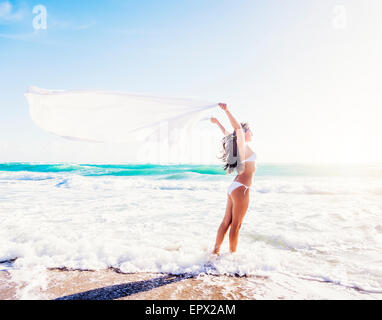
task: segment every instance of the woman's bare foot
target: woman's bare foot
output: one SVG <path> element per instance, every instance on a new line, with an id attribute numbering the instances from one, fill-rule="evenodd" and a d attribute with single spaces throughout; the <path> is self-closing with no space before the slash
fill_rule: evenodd
<path id="1" fill-rule="evenodd" d="M 220 256 L 220 249 L 217 249 L 215 248 L 212 253 L 213 255 Z"/>

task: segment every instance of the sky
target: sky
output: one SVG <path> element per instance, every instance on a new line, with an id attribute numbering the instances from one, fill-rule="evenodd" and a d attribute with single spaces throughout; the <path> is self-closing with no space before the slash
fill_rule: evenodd
<path id="1" fill-rule="evenodd" d="M 137 145 L 93 144 L 70 141 L 48 134 L 32 123 L 24 94 L 30 85 L 51 89 L 90 89 L 146 93 L 172 97 L 193 97 L 206 100 L 227 102 L 232 113 L 241 121 L 250 121 L 254 135 L 253 145 L 260 161 L 270 163 L 382 163 L 382 78 L 382 2 L 378 0 L 320 0 L 234 0 L 134 0 L 34 1 L 0 0 L 0 162 L 42 162 L 121 163 L 145 161 L 137 158 Z M 220 145 L 220 133 L 211 124 L 210 147 L 196 154 L 195 162 L 214 162 Z M 41 4 L 47 11 L 46 28 L 36 29 L 37 13 L 32 10 Z M 217 118 L 228 128 L 228 123 L 223 113 L 216 113 Z"/>

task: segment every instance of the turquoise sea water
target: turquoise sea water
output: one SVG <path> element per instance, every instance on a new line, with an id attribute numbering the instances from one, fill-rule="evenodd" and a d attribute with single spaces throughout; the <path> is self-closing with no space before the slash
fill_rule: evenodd
<path id="1" fill-rule="evenodd" d="M 83 176 L 166 176 L 167 178 L 178 179 L 188 178 L 189 174 L 212 175 L 225 175 L 224 171 L 220 165 L 168 165 L 146 164 L 70 164 L 61 163 L 53 164 L 19 163 L 0 163 L 0 171 L 5 172 L 26 172 L 49 173 L 71 173 Z M 382 165 L 314 165 L 292 164 L 257 164 L 256 176 L 367 176 L 382 177 Z"/>

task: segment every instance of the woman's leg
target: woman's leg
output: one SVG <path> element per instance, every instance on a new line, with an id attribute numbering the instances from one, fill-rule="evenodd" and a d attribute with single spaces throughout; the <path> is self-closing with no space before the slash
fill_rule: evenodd
<path id="1" fill-rule="evenodd" d="M 231 223 L 232 217 L 232 200 L 230 196 L 228 194 L 227 204 L 224 218 L 219 228 L 217 233 L 215 245 L 213 253 L 215 254 L 219 254 L 220 252 L 220 248 L 225 236 L 228 229 Z"/>
<path id="2" fill-rule="evenodd" d="M 249 203 L 249 193 L 248 189 L 245 193 L 245 187 L 239 187 L 233 191 L 231 195 L 233 204 L 232 219 L 230 231 L 229 235 L 230 249 L 231 252 L 236 252 L 237 245 L 238 243 L 238 239 L 239 233 L 243 219 L 248 209 Z"/>

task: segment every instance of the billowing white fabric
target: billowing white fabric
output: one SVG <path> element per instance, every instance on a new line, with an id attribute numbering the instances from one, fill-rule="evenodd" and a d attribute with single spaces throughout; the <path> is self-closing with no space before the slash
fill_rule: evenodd
<path id="1" fill-rule="evenodd" d="M 152 139 L 168 139 L 169 144 L 175 142 L 177 138 L 189 130 L 202 119 L 207 119 L 207 115 L 219 104 L 187 99 L 176 99 L 124 93 L 99 91 L 74 91 L 48 90 L 35 87 L 30 87 L 25 95 L 29 103 L 31 117 L 35 124 L 47 132 L 69 139 L 96 142 L 106 142 L 121 143 L 136 141 L 146 141 Z"/>

